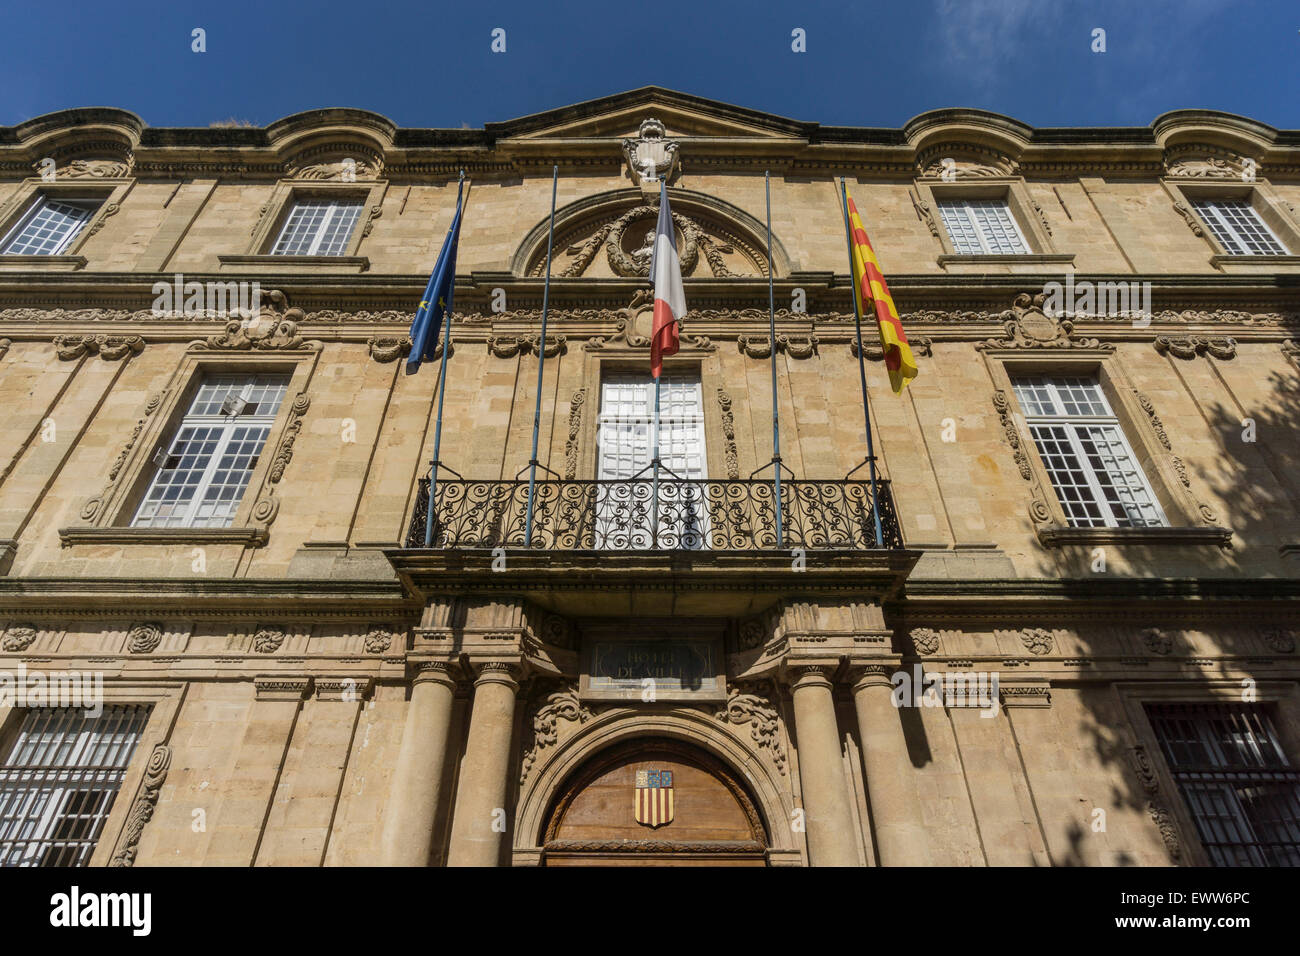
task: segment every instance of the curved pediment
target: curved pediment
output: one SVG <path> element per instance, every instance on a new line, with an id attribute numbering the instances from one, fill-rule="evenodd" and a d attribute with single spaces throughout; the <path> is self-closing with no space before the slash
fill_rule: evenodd
<path id="1" fill-rule="evenodd" d="M 268 141 L 282 159 L 289 176 L 296 178 L 318 180 L 343 179 L 375 179 L 383 172 L 386 154 L 392 145 L 396 127 L 392 121 L 379 114 L 357 109 L 332 108 L 303 112 L 286 117 L 266 127 Z"/>
<path id="2" fill-rule="evenodd" d="M 649 254 L 658 215 L 658 196 L 648 199 L 637 189 L 621 189 L 580 200 L 557 211 L 551 276 L 561 278 L 625 278 L 649 276 Z M 768 274 L 764 225 L 737 207 L 709 195 L 688 190 L 671 189 L 670 194 L 683 277 L 726 278 L 762 278 Z M 520 276 L 543 276 L 545 267 L 548 220 L 544 219 L 531 230 L 517 249 L 511 271 Z M 776 276 L 790 272 L 789 257 L 774 235 L 772 253 Z"/>
<path id="3" fill-rule="evenodd" d="M 47 157 L 53 159 L 57 167 L 57 176 L 62 179 L 91 178 L 118 178 L 128 176 L 133 166 L 134 156 L 144 125 L 140 117 L 127 111 L 109 108 L 78 108 L 50 113 L 19 125 L 13 130 L 36 168 Z"/>

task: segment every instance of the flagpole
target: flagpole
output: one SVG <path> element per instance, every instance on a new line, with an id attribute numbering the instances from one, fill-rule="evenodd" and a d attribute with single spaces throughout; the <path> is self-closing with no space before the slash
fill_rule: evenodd
<path id="1" fill-rule="evenodd" d="M 450 301 L 444 312 L 444 332 L 442 340 L 442 352 L 440 364 L 438 406 L 435 429 L 434 453 L 431 465 L 429 494 L 425 533 L 425 548 L 431 548 L 435 511 L 437 478 L 440 462 L 440 448 L 443 418 L 443 411 L 446 388 L 446 374 L 448 354 L 451 346 L 450 340 L 452 307 Z M 464 170 L 460 169 L 458 191 L 463 190 Z M 459 195 L 458 210 L 463 200 L 463 191 Z M 451 281 L 454 289 L 454 274 Z"/>
<path id="2" fill-rule="evenodd" d="M 878 549 L 883 547 L 883 531 L 879 511 L 875 460 L 866 373 L 865 354 L 862 338 L 862 321 L 860 295 L 856 285 L 852 234 L 849 220 L 847 191 L 845 179 L 841 176 L 841 196 L 849 258 L 849 275 L 854 304 L 857 352 L 859 360 L 861 390 L 865 421 L 869 471 L 875 536 Z"/>
<path id="3" fill-rule="evenodd" d="M 549 290 L 551 275 L 552 252 L 558 180 L 558 163 L 553 168 L 552 198 L 548 239 L 541 330 L 538 348 L 538 363 L 535 411 L 532 433 L 532 451 L 529 467 L 529 484 L 524 539 L 524 547 L 531 547 L 536 487 L 536 473 L 538 465 L 538 452 L 544 365 L 549 309 Z"/>
<path id="4" fill-rule="evenodd" d="M 770 171 L 765 171 L 765 183 L 769 295 L 769 316 L 773 445 L 773 459 L 776 527 L 778 548 L 784 548 L 783 515 L 783 501 L 781 487 L 781 467 L 778 394 L 777 389 L 777 345 L 774 312 L 774 296 L 771 239 Z"/>

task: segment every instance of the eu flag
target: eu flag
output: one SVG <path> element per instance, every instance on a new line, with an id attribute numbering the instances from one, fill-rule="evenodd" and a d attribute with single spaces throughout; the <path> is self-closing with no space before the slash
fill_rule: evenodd
<path id="1" fill-rule="evenodd" d="M 425 360 L 432 360 L 438 344 L 441 327 L 452 308 L 455 274 L 456 256 L 462 213 L 463 179 L 458 189 L 457 209 L 448 233 L 411 326 L 412 348 L 407 361 L 406 374 L 414 374 Z"/>

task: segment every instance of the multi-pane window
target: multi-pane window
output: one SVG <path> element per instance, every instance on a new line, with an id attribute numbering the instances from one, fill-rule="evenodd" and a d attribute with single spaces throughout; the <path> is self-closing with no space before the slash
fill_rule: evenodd
<path id="1" fill-rule="evenodd" d="M 1095 377 L 1033 376 L 1014 379 L 1013 386 L 1035 443 L 1069 523 L 1074 527 L 1162 527 L 1168 523 Z"/>
<path id="2" fill-rule="evenodd" d="M 664 373 L 661 377 L 659 410 L 660 496 L 657 510 L 652 499 L 651 475 L 655 389 L 654 380 L 642 375 L 613 375 L 603 379 L 599 418 L 597 479 L 601 482 L 640 480 L 615 491 L 609 486 L 598 488 L 597 541 L 599 547 L 650 547 L 655 530 L 675 547 L 703 548 L 707 522 L 703 485 L 685 482 L 707 476 L 701 384 L 698 375 Z M 657 523 L 651 512 L 658 511 Z"/>
<path id="3" fill-rule="evenodd" d="M 27 711 L 0 768 L 0 866 L 87 866 L 151 712 L 148 705 L 106 706 L 96 718 L 77 708 L 38 708 Z"/>
<path id="4" fill-rule="evenodd" d="M 1223 704 L 1152 704 L 1145 707 L 1170 771 L 1195 822 L 1199 836 L 1213 866 L 1300 866 L 1300 771 L 1288 762 L 1269 714 L 1259 705 L 1227 703 Z"/>
<path id="5" fill-rule="evenodd" d="M 1232 255 L 1285 255 L 1287 250 L 1262 220 L 1249 202 L 1244 200 L 1200 199 L 1193 202 L 1202 219 L 1225 250 Z"/>
<path id="6" fill-rule="evenodd" d="M 254 376 L 218 375 L 203 380 L 170 445 L 157 456 L 158 469 L 132 522 L 135 527 L 230 527 L 264 445 L 288 385 L 287 374 L 263 374 Z"/>
<path id="7" fill-rule="evenodd" d="M 304 255 L 337 256 L 345 253 L 364 204 L 358 200 L 339 200 L 313 199 L 296 201 L 272 250 L 273 255 Z"/>
<path id="8" fill-rule="evenodd" d="M 57 200 L 42 195 L 28 212 L 0 243 L 0 253 L 11 255 L 59 255 L 65 252 L 93 215 L 99 204 L 95 202 L 76 202 Z"/>
<path id="9" fill-rule="evenodd" d="M 938 203 L 940 213 L 956 254 L 1026 254 L 1029 249 L 1006 201 L 1001 199 L 964 200 L 943 200 Z"/>

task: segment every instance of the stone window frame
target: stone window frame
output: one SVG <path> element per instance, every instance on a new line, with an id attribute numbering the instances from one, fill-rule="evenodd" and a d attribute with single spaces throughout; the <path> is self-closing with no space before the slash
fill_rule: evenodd
<path id="1" fill-rule="evenodd" d="M 581 443 L 574 480 L 596 480 L 598 463 L 599 406 L 604 378 L 608 374 L 644 374 L 649 377 L 649 349 L 641 351 L 607 355 L 588 354 L 581 385 L 586 389 L 585 407 L 579 434 Z M 726 452 L 721 410 L 714 396 L 721 377 L 714 365 L 716 360 L 711 353 L 664 356 L 664 372 L 695 373 L 700 377 L 704 423 L 705 457 L 707 468 L 706 482 L 727 480 Z"/>
<path id="2" fill-rule="evenodd" d="M 47 181 L 37 177 L 29 177 L 22 181 L 13 195 L 0 205 L 0 237 L 7 235 L 32 208 L 34 203 L 43 197 L 68 202 L 96 202 L 100 205 L 65 251 L 57 255 L 0 255 L 0 265 L 20 265 L 24 268 L 64 271 L 84 268 L 88 261 L 82 251 L 87 241 L 99 232 L 107 218 L 118 212 L 122 202 L 134 185 L 135 179 L 131 177 L 103 178 L 69 178 Z"/>
<path id="3" fill-rule="evenodd" d="M 1026 180 L 1019 176 L 996 176 L 998 177 L 960 178 L 947 182 L 931 178 L 917 179 L 914 184 L 921 201 L 929 207 L 941 249 L 937 262 L 942 266 L 952 263 L 1029 263 L 1049 265 L 1073 263 L 1074 255 L 1058 250 L 1029 194 Z M 1017 254 L 970 254 L 957 252 L 939 213 L 939 202 L 947 200 L 975 200 L 1000 199 L 1006 202 L 1010 213 L 1029 247 L 1029 252 Z"/>
<path id="4" fill-rule="evenodd" d="M 87 868 L 101 868 L 109 866 L 122 841 L 134 805 L 141 791 L 141 785 L 150 757 L 157 746 L 169 744 L 185 693 L 185 683 L 177 681 L 126 681 L 108 680 L 103 683 L 102 702 L 106 705 L 148 704 L 152 707 L 136 749 L 125 772 L 113 807 L 104 822 L 98 842 L 87 864 Z M 0 708 L 0 747 L 7 747 L 22 721 L 26 708 L 5 706 Z"/>
<path id="5" fill-rule="evenodd" d="M 1225 545 L 1232 535 L 1229 529 L 1204 524 L 1196 495 L 1183 485 L 1172 462 L 1173 453 L 1163 447 L 1137 397 L 1137 389 L 1109 348 L 1048 350 L 1035 354 L 993 349 L 983 352 L 994 387 L 1005 395 L 1011 423 L 1031 472 L 1030 484 L 1037 505 L 1047 507 L 1047 521 L 1034 523 L 1039 541 L 1048 548 L 1071 545 L 1144 544 L 1183 546 L 1191 544 Z M 1095 375 L 1146 480 L 1170 524 L 1165 527 L 1122 528 L 1102 527 L 1073 527 L 1065 515 L 1012 386 L 1013 377 L 1038 374 L 1087 376 Z"/>
<path id="6" fill-rule="evenodd" d="M 89 498 L 82 509 L 82 524 L 59 530 L 62 543 L 221 544 L 225 542 L 259 547 L 268 541 L 267 523 L 254 520 L 253 511 L 290 422 L 296 417 L 292 407 L 297 396 L 306 391 L 319 360 L 319 350 L 304 349 L 263 354 L 188 352 L 163 388 L 154 397 L 156 408 L 146 407 L 139 434 L 129 439 L 125 457 L 115 478 L 104 476 L 107 483 L 96 498 Z M 155 474 L 154 452 L 174 435 L 202 380 L 208 374 L 266 373 L 275 371 L 289 372 L 290 377 L 285 395 L 231 525 L 225 528 L 178 527 L 174 528 L 134 527 L 130 523 Z M 98 506 L 91 518 L 85 518 L 88 507 L 98 500 Z"/>
<path id="7" fill-rule="evenodd" d="M 1228 679 L 1191 683 L 1187 681 L 1143 682 L 1117 682 L 1113 686 L 1132 733 L 1132 744 L 1144 748 L 1154 777 L 1155 787 L 1144 792 L 1143 798 L 1167 810 L 1173 816 L 1185 857 L 1184 865 L 1210 867 L 1210 860 L 1200 841 L 1195 821 L 1164 757 L 1158 738 L 1146 712 L 1145 705 L 1168 703 L 1205 704 L 1242 703 L 1242 686 L 1239 680 Z M 1279 740 L 1291 764 L 1300 767 L 1300 692 L 1294 682 L 1279 680 L 1258 680 L 1255 685 L 1256 700 L 1248 702 L 1267 708 L 1278 732 Z"/>
<path id="8" fill-rule="evenodd" d="M 1211 250 L 1210 263 L 1222 271 L 1224 266 L 1266 267 L 1270 270 L 1288 266 L 1300 268 L 1300 221 L 1266 180 L 1240 181 L 1216 179 L 1194 180 L 1166 177 L 1160 181 L 1179 209 L 1187 216 Z M 1282 255 L 1243 255 L 1230 253 L 1219 241 L 1197 211 L 1193 202 L 1206 199 L 1245 200 L 1288 251 Z"/>
<path id="9" fill-rule="evenodd" d="M 327 182 L 281 179 L 275 185 L 270 196 L 262 206 L 262 212 L 245 250 L 239 253 L 218 255 L 223 269 L 257 266 L 270 266 L 302 268 L 343 268 L 349 271 L 363 272 L 369 270 L 369 259 L 359 253 L 361 243 L 371 230 L 373 221 L 381 214 L 382 202 L 389 184 L 387 180 L 360 180 L 353 182 Z M 297 202 L 312 199 L 345 200 L 360 201 L 363 208 L 343 255 L 284 255 L 271 253 L 275 242 Z"/>

